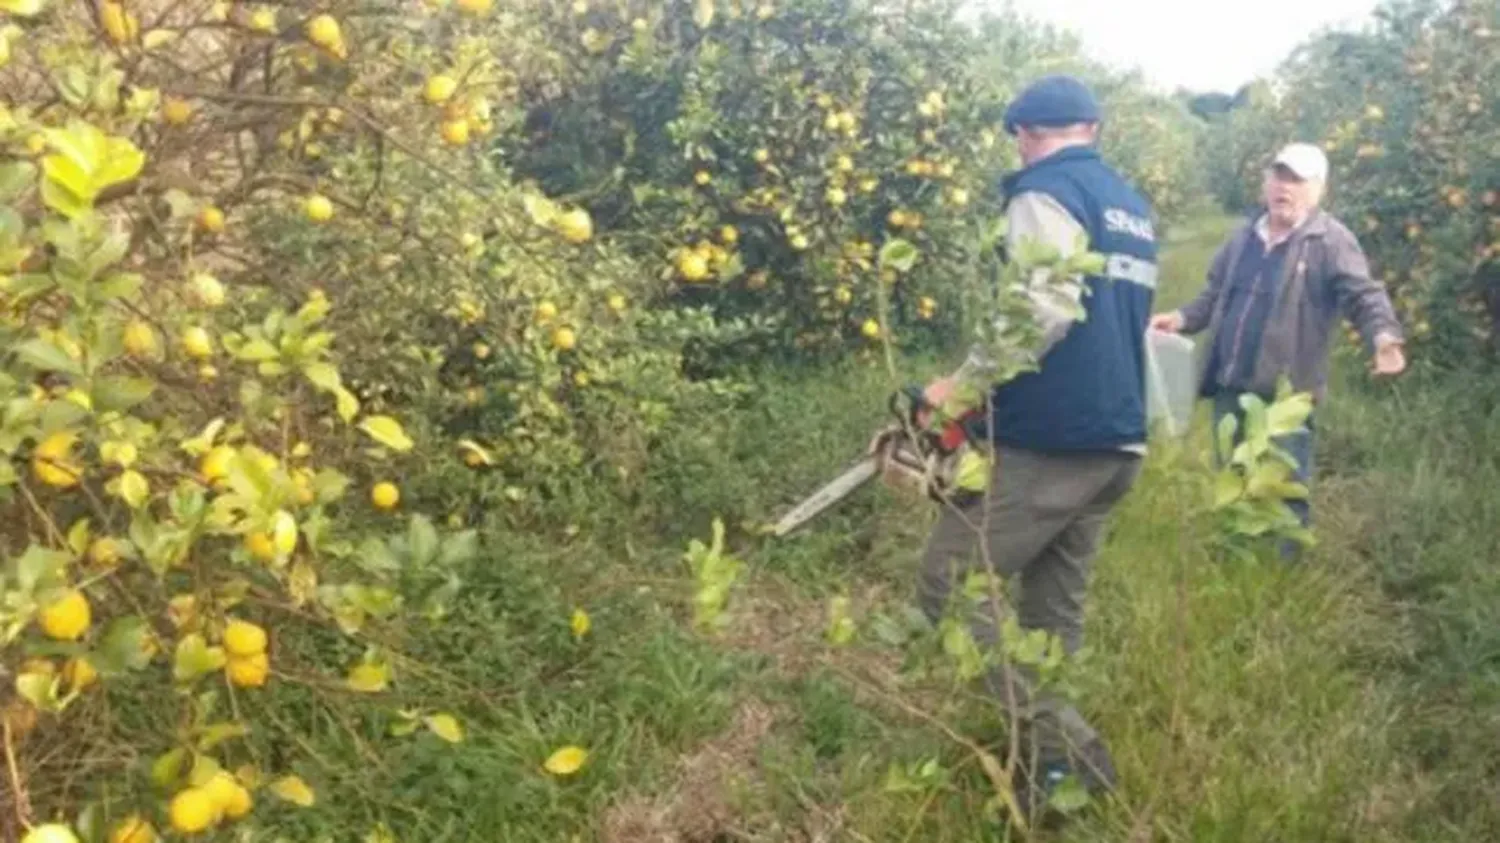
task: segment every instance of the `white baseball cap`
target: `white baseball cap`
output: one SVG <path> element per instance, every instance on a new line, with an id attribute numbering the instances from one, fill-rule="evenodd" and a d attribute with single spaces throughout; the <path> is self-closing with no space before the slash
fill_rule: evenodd
<path id="1" fill-rule="evenodd" d="M 1323 181 L 1327 178 L 1329 167 L 1328 159 L 1322 150 L 1315 145 L 1306 143 L 1291 143 L 1282 148 L 1274 159 L 1273 164 L 1285 166 L 1301 179 Z"/>

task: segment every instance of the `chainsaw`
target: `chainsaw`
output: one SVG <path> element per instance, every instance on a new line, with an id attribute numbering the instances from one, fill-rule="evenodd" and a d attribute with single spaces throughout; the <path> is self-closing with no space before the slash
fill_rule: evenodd
<path id="1" fill-rule="evenodd" d="M 896 421 L 878 431 L 868 446 L 865 454 L 837 477 L 790 510 L 774 525 L 773 534 L 779 537 L 788 534 L 846 498 L 876 476 L 882 476 L 889 484 L 913 488 L 933 500 L 943 503 L 951 499 L 956 472 L 965 453 L 982 438 L 982 413 L 978 410 L 971 410 L 954 419 L 947 420 L 935 429 L 924 429 L 919 422 L 922 412 L 935 410 L 920 387 L 908 386 L 890 395 L 888 409 Z"/>

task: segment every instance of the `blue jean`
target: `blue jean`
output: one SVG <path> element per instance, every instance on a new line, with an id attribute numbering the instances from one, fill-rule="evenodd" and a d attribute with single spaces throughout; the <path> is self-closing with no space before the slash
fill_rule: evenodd
<path id="1" fill-rule="evenodd" d="M 1297 482 L 1310 489 L 1313 470 L 1313 454 L 1315 423 L 1313 414 L 1309 414 L 1305 423 L 1305 430 L 1272 439 L 1275 444 L 1289 453 L 1297 463 L 1293 476 Z M 1244 411 L 1239 405 L 1240 392 L 1217 392 L 1214 397 L 1213 418 L 1216 432 L 1219 423 L 1224 416 L 1233 414 L 1239 424 L 1235 439 L 1236 444 L 1242 439 L 1244 420 Z M 1304 529 L 1311 526 L 1310 501 L 1303 499 L 1287 500 L 1287 505 L 1296 514 Z M 1282 557 L 1294 556 L 1297 548 L 1296 542 L 1288 541 L 1281 544 Z M 1214 446 L 1217 465 L 1222 466 L 1229 455 L 1218 453 L 1218 436 L 1214 436 Z"/>

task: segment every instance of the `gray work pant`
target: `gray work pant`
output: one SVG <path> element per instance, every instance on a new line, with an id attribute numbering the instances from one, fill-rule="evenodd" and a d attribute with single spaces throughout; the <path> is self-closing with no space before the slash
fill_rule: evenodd
<path id="1" fill-rule="evenodd" d="M 1082 638 L 1084 605 L 1091 563 L 1101 544 L 1108 513 L 1125 496 L 1140 474 L 1142 458 L 1136 454 L 1100 452 L 1073 454 L 1042 453 L 998 447 L 989 494 L 959 508 L 948 503 L 926 546 L 919 582 L 919 599 L 925 615 L 936 624 L 951 604 L 956 611 L 962 601 L 972 637 L 986 654 L 995 648 L 1008 609 L 1002 605 L 997 616 L 995 601 L 966 602 L 962 591 L 969 571 L 983 570 L 978 531 L 987 533 L 988 569 L 1007 581 L 1019 577 L 1019 624 L 1024 630 L 1041 629 L 1058 636 L 1069 656 L 1079 648 Z M 1033 693 L 1034 675 L 1024 667 L 1001 664 L 984 676 L 986 689 L 1006 706 L 1014 699 L 1020 727 L 1029 726 L 1042 758 L 1067 758 L 1098 736 L 1074 707 L 1044 691 Z"/>

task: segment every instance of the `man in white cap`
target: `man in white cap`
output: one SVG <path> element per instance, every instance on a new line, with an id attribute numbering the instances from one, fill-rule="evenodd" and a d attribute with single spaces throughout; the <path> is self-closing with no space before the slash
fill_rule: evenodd
<path id="1" fill-rule="evenodd" d="M 1247 392 L 1272 400 L 1280 376 L 1287 376 L 1295 390 L 1311 392 L 1316 403 L 1325 398 L 1329 354 L 1337 320 L 1341 314 L 1358 328 L 1373 359 L 1372 371 L 1379 376 L 1394 376 L 1405 369 L 1402 331 L 1383 285 L 1372 279 L 1368 262 L 1355 236 L 1346 226 L 1320 208 L 1328 177 L 1328 159 L 1317 146 L 1294 142 L 1281 149 L 1265 172 L 1263 187 L 1264 208 L 1230 237 L 1213 259 L 1204 291 L 1180 310 L 1153 316 L 1151 323 L 1157 330 L 1192 334 L 1208 329 L 1214 334 L 1200 382 L 1200 395 L 1214 400 L 1214 423 L 1232 412 L 1244 422 L 1238 398 Z M 1311 479 L 1313 420 L 1309 418 L 1306 431 L 1279 442 L 1297 458 L 1297 480 L 1306 485 Z M 1292 507 L 1305 527 L 1311 518 L 1307 500 L 1292 502 Z M 1283 546 L 1283 555 L 1292 555 L 1291 547 Z"/>

